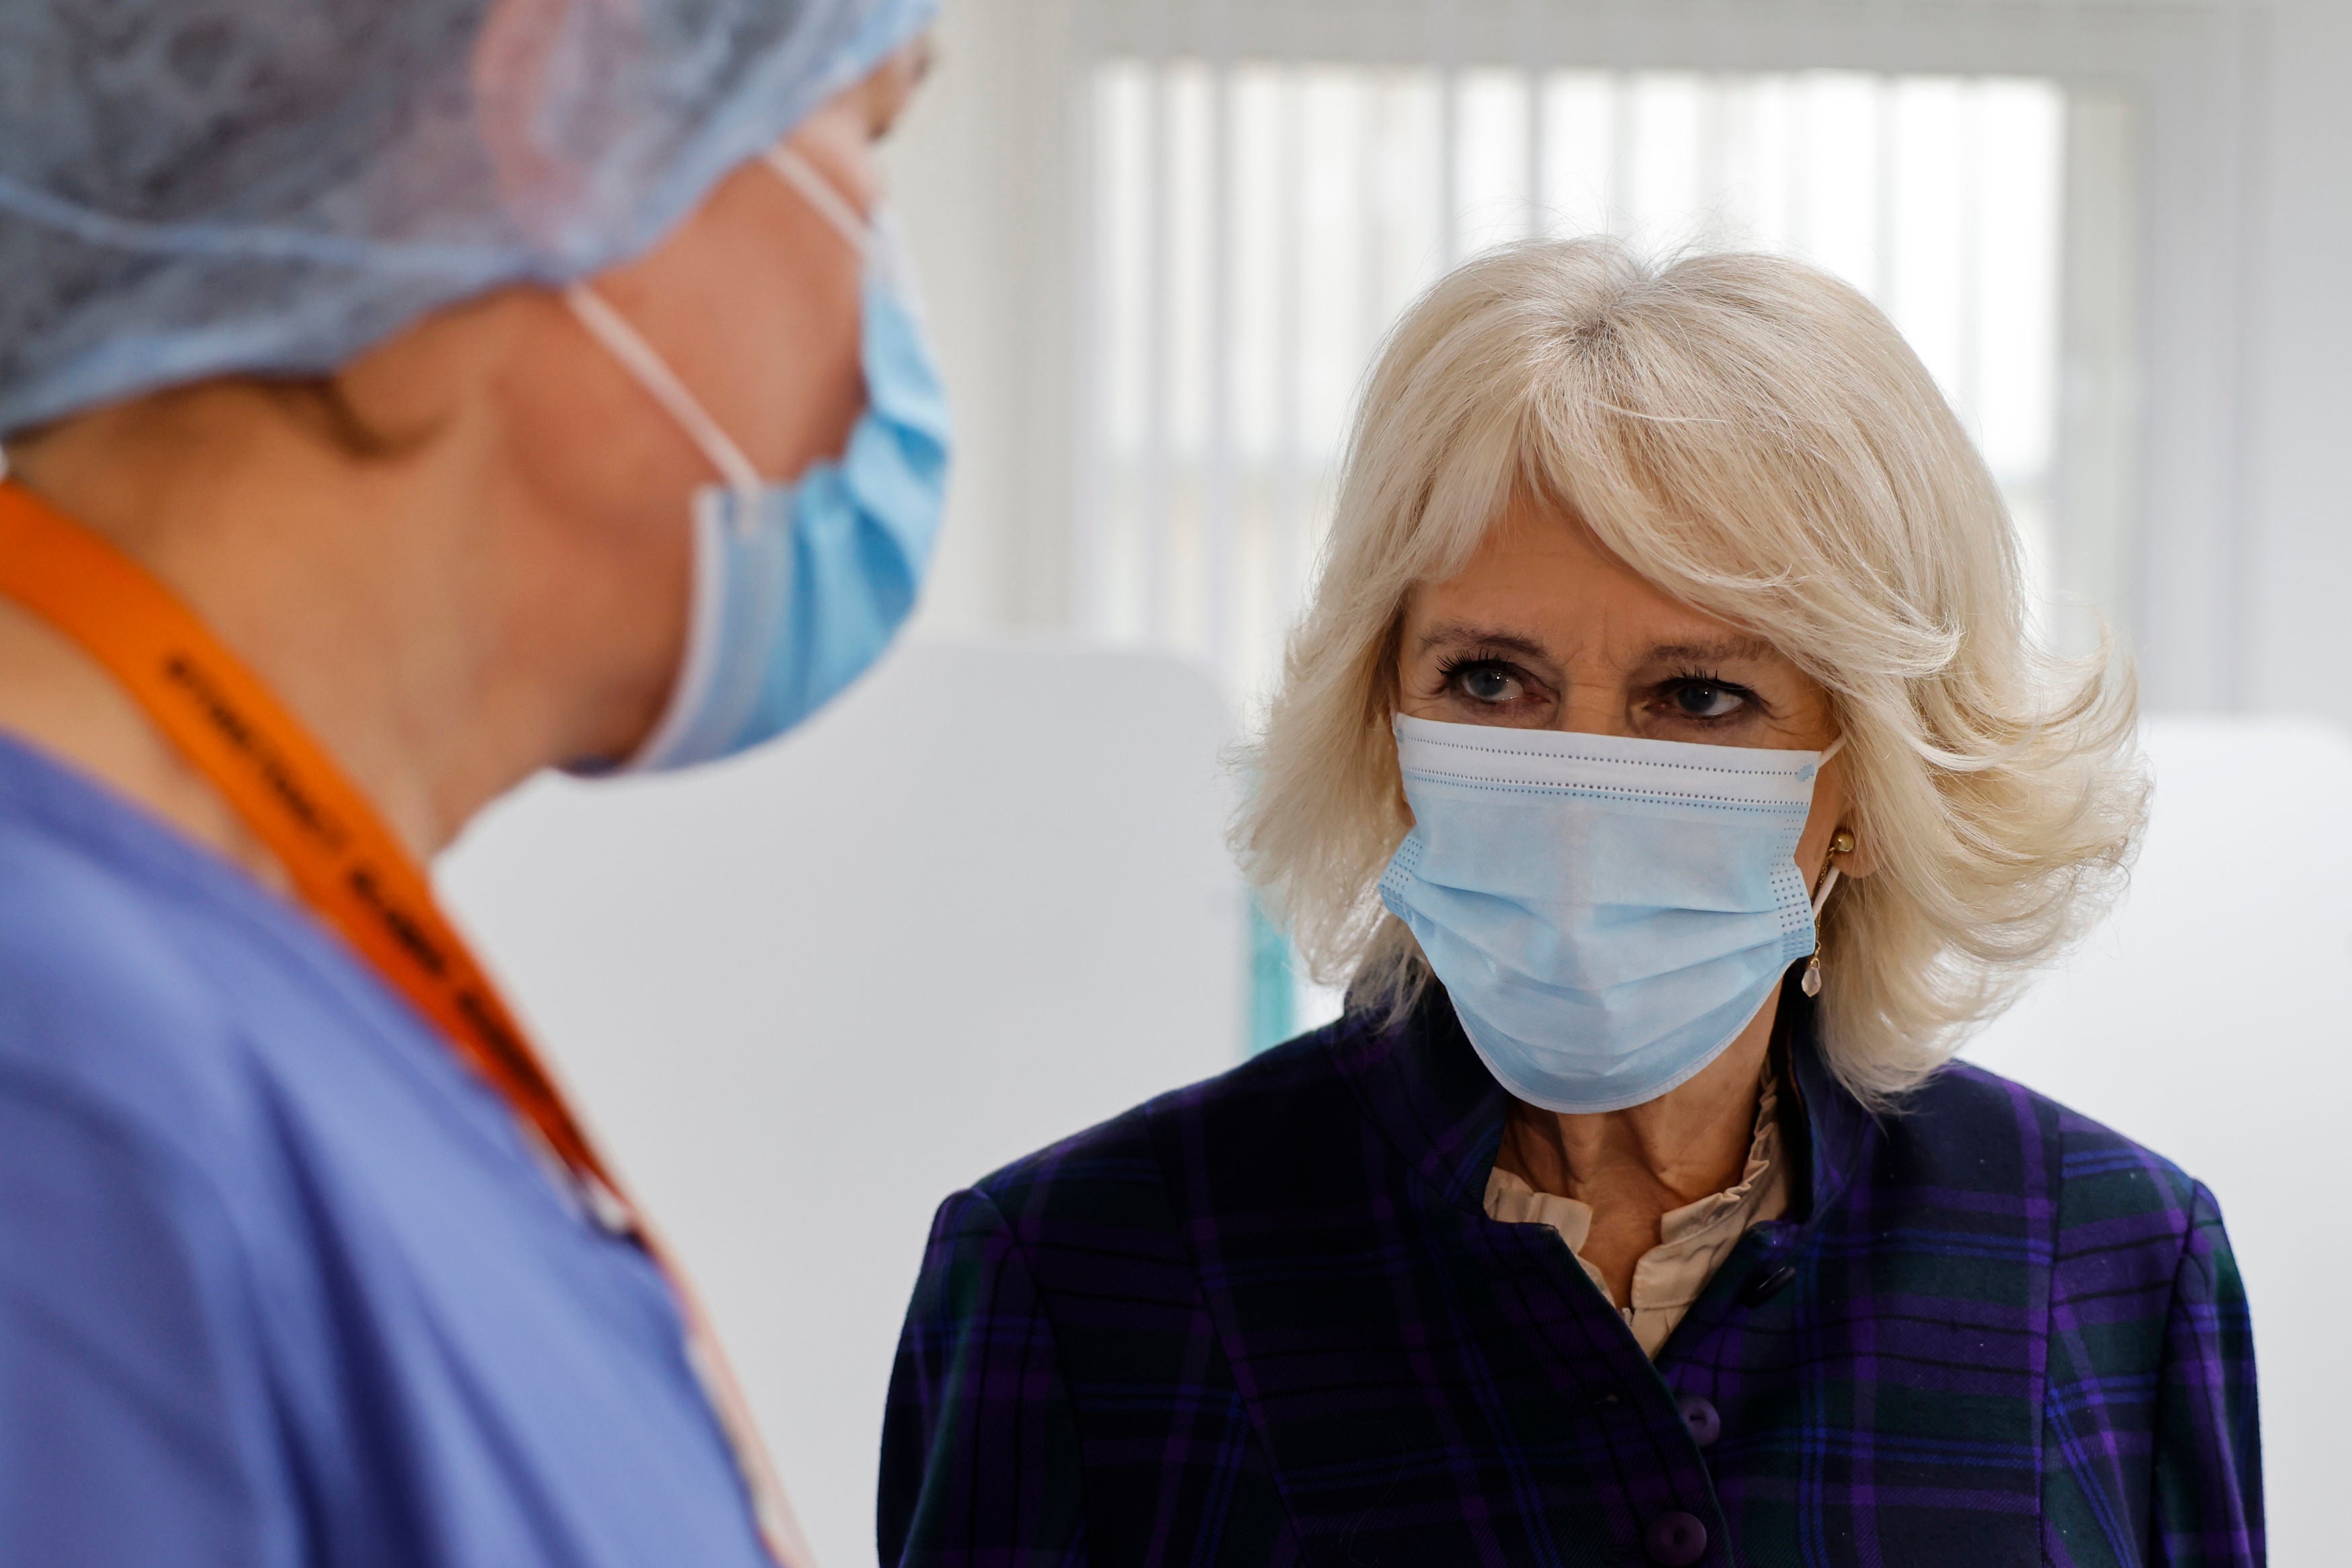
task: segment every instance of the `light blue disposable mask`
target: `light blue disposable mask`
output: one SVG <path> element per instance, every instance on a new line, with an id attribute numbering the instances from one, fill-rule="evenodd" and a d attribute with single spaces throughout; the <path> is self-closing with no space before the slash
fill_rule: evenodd
<path id="1" fill-rule="evenodd" d="M 698 491 L 693 507 L 696 570 L 685 660 L 665 713 L 627 768 L 677 768 L 745 751 L 795 727 L 875 664 L 908 617 L 929 563 L 942 510 L 950 435 L 945 397 L 893 229 L 861 216 L 794 152 L 782 147 L 765 158 L 863 256 L 862 358 L 867 401 L 841 458 L 814 464 L 789 483 L 765 480 L 638 332 L 592 288 L 575 284 L 566 297 L 578 318 L 680 424 L 726 481 Z"/>
<path id="2" fill-rule="evenodd" d="M 1832 871 L 1813 902 L 1794 857 L 1820 768 L 1835 752 L 1788 752 L 1399 718 L 1394 721 L 1406 796 L 1416 821 L 1379 883 L 1383 903 L 1410 927 L 1483 1061 L 1513 1095 L 1556 1113 L 1601 1113 L 1643 1103 L 1683 1084 L 1717 1058 L 1757 1014 L 1791 964 L 1815 950 L 1815 916 L 1835 879 Z"/>

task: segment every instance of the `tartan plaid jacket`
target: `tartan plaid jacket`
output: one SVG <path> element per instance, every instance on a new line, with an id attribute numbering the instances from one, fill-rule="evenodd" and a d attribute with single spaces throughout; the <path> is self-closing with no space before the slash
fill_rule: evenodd
<path id="1" fill-rule="evenodd" d="M 1836 1087 L 1811 1046 L 1811 1007 L 1791 986 L 1782 1001 L 1792 1213 L 1748 1234 L 1653 1364 L 1551 1229 L 1490 1221 L 1481 1207 L 1506 1104 L 1440 996 L 1397 1029 L 1349 1019 L 1028 1157 L 949 1199 L 940 1211 L 902 1337 L 883 1436 L 881 1560 L 903 1567 L 1641 1564 L 1825 1568 L 2261 1563 L 2263 1552 L 2254 1374 L 2246 1302 L 2212 1195 L 2167 1162 L 2063 1107 L 1972 1066 L 1948 1066 L 1882 1120 Z"/>

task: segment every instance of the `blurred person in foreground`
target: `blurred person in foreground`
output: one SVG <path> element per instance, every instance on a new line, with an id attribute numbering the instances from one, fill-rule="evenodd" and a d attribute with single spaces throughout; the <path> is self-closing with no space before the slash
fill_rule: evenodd
<path id="1" fill-rule="evenodd" d="M 716 1565 L 805 1562 L 807 1550 L 688 1294 L 436 902 L 422 865 L 489 801 L 536 771 L 680 768 L 739 752 L 787 729 L 866 668 L 905 617 L 932 549 L 947 453 L 944 402 L 885 225 L 875 150 L 922 73 L 929 0 L 404 0 L 399 4 L 29 0 L 0 24 L 0 1561 L 15 1565 Z"/>
<path id="2" fill-rule="evenodd" d="M 1609 241 L 1534 243 L 1477 260 L 1434 286 L 1393 331 L 1364 393 L 1321 576 L 1264 731 L 1237 843 L 1308 958 L 1349 987 L 1340 1021 L 1018 1162 L 943 1205 L 905 1327 L 886 1428 L 880 1541 L 887 1563 L 1877 1564 L 1933 1568 L 2258 1563 L 2263 1552 L 2253 1364 L 2245 1300 L 2212 1195 L 2157 1155 L 2025 1089 L 1949 1059 L 1958 1040 L 2101 912 L 2127 866 L 2146 810 L 2127 674 L 2047 658 L 2030 642 L 2016 541 L 1994 481 L 1927 373 L 1885 318 L 1848 287 L 1788 260 L 1725 254 L 1651 268 Z"/>

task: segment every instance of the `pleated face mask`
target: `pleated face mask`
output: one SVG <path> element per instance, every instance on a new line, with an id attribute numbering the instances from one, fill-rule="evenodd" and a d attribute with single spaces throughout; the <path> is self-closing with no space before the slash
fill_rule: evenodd
<path id="1" fill-rule="evenodd" d="M 766 480 L 636 330 L 587 285 L 573 285 L 565 298 L 579 319 L 697 443 L 727 482 L 705 486 L 695 498 L 696 580 L 685 662 L 663 717 L 628 767 L 647 771 L 684 768 L 741 752 L 793 729 L 867 670 L 885 652 L 909 614 L 929 565 L 943 508 L 950 441 L 946 400 L 895 228 L 862 218 L 793 149 L 779 147 L 765 161 L 864 257 L 861 354 L 867 400 L 841 457 L 815 464 L 792 481 Z"/>
<path id="2" fill-rule="evenodd" d="M 1790 966 L 1816 948 L 1815 910 L 1794 857 L 1821 766 L 1836 751 L 1790 752 L 1399 718 L 1394 721 L 1405 793 L 1416 821 L 1379 883 L 1384 904 L 1410 927 L 1486 1066 L 1517 1097 L 1556 1113 L 1601 1113 L 1643 1103 L 1686 1082 L 1717 1057 L 1756 1015 Z"/>

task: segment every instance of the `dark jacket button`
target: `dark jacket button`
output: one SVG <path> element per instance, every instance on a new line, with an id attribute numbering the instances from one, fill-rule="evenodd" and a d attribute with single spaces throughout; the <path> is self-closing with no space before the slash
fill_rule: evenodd
<path id="1" fill-rule="evenodd" d="M 1759 1305 L 1787 1287 L 1797 1277 L 1794 1265 L 1784 1263 L 1760 1270 L 1748 1281 L 1739 1292 L 1740 1304 L 1750 1308 Z"/>
<path id="2" fill-rule="evenodd" d="M 1650 1521 L 1643 1532 L 1643 1549 L 1649 1560 L 1664 1568 L 1685 1568 L 1698 1562 L 1706 1553 L 1709 1537 L 1706 1526 L 1696 1515 L 1676 1510 L 1658 1515 Z"/>
<path id="3" fill-rule="evenodd" d="M 1719 1413 L 1710 1401 L 1697 1395 L 1683 1395 L 1678 1401 L 1678 1408 L 1687 1428 L 1697 1446 L 1706 1448 L 1715 1444 L 1721 1435 L 1722 1426 Z"/>

